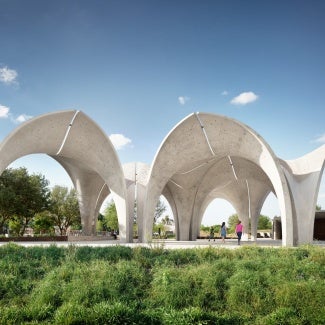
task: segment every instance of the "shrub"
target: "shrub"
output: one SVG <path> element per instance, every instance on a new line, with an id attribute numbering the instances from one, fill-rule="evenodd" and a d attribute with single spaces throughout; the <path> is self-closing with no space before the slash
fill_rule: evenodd
<path id="1" fill-rule="evenodd" d="M 224 296 L 227 289 L 227 279 L 231 271 L 231 263 L 224 261 L 220 263 L 207 263 L 197 266 L 189 266 L 180 268 L 176 267 L 155 267 L 152 271 L 153 278 L 149 292 L 147 301 L 149 305 L 158 306 L 169 307 L 177 309 L 188 308 L 192 306 L 210 310 L 223 310 L 225 301 Z"/>
<path id="2" fill-rule="evenodd" d="M 95 248 L 70 246 L 66 248 L 60 248 L 54 245 L 47 248 L 37 247 L 26 248 L 12 243 L 0 247 L 0 324 L 111 324 L 117 322 L 121 324 L 237 324 L 321 324 L 325 318 L 324 308 L 325 249 L 317 247 L 283 248 L 242 247 L 237 250 L 231 250 L 212 247 L 201 249 L 167 250 L 162 247 L 132 249 L 120 246 Z"/>
<path id="3" fill-rule="evenodd" d="M 228 309 L 245 315 L 248 317 L 254 317 L 258 314 L 266 314 L 273 308 L 274 298 L 274 294 L 272 288 L 271 275 L 260 262 L 250 261 L 244 261 L 238 264 L 236 272 L 229 278 L 228 283 L 229 289 L 227 293 L 227 303 Z"/>
<path id="4" fill-rule="evenodd" d="M 298 316 L 293 308 L 279 307 L 281 308 L 276 309 L 268 315 L 263 317 L 257 317 L 255 324 L 272 325 L 280 325 L 278 324 L 285 325 L 301 325 L 306 324 L 304 320 L 303 320 Z"/>
<path id="5" fill-rule="evenodd" d="M 316 324 L 320 324 L 324 321 L 325 317 L 325 308 L 324 301 L 325 303 L 324 292 L 324 281 L 322 286 L 320 282 L 312 280 L 301 282 L 289 282 L 285 284 L 283 283 L 279 286 L 276 287 L 275 294 L 275 300 L 277 308 L 284 308 L 284 310 L 293 309 L 296 315 L 302 320 L 304 320 L 304 323 Z"/>

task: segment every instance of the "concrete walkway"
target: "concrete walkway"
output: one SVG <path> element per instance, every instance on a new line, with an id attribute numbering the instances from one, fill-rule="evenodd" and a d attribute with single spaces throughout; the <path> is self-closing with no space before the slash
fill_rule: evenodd
<path id="1" fill-rule="evenodd" d="M 143 247 L 160 248 L 171 249 L 194 248 L 200 248 L 211 247 L 218 248 L 237 249 L 241 247 L 247 246 L 270 247 L 282 247 L 282 240 L 264 239 L 259 239 L 255 242 L 249 241 L 242 241 L 241 245 L 239 246 L 236 239 L 227 239 L 225 244 L 222 244 L 220 239 L 216 239 L 215 241 L 209 241 L 206 239 L 200 239 L 196 241 L 187 241 L 165 240 L 154 240 L 149 243 L 122 243 L 118 240 L 85 241 L 61 242 L 63 241 L 53 242 L 46 241 L 30 242 L 14 242 L 18 245 L 21 245 L 27 247 L 38 246 L 42 246 L 46 247 L 54 244 L 59 247 L 68 247 L 69 245 L 78 246 L 105 247 L 107 247 L 119 245 L 129 247 Z M 325 247 L 325 241 L 315 241 L 312 245 L 318 246 Z M 1 242 L 0 245 L 5 245 L 9 242 Z"/>

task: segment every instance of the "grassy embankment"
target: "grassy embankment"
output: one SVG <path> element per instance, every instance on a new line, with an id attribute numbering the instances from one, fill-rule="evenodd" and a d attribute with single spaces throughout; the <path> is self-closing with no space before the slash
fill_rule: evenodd
<path id="1" fill-rule="evenodd" d="M 7 324 L 261 324 L 324 324 L 325 316 L 325 250 L 318 247 L 278 248 L 243 247 L 236 250 L 217 248 L 166 250 L 162 247 L 132 249 L 120 246 L 103 248 L 79 247 L 60 248 L 54 245 L 47 248 L 35 247 L 26 248 L 13 244 L 0 247 L 0 324 Z"/>

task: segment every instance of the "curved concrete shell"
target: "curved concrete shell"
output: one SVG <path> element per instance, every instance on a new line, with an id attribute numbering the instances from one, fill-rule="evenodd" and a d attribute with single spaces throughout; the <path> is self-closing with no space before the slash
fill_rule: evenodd
<path id="1" fill-rule="evenodd" d="M 289 246 L 312 242 L 316 201 L 324 168 L 325 154 L 325 145 L 298 159 L 287 161 L 278 159 L 270 147 L 263 138 L 246 125 L 230 118 L 208 113 L 194 113 L 188 116 L 173 128 L 163 141 L 151 166 L 138 162 L 121 165 L 113 145 L 98 125 L 82 112 L 70 110 L 42 115 L 26 122 L 15 129 L 0 145 L 0 175 L 10 163 L 23 156 L 35 153 L 47 154 L 60 163 L 69 175 L 77 191 L 84 234 L 94 234 L 98 212 L 107 195 L 112 194 L 118 213 L 120 237 L 122 241 L 133 242 L 133 220 L 137 216 L 139 241 L 146 242 L 151 239 L 154 214 L 160 195 L 164 195 L 171 207 L 175 219 L 176 236 L 178 240 L 196 240 L 205 210 L 214 198 L 223 198 L 232 204 L 244 226 L 244 239 L 250 231 L 252 240 L 256 239 L 258 218 L 267 195 L 272 192 L 277 197 L 281 214 L 283 245 Z"/>
<path id="2" fill-rule="evenodd" d="M 167 136 L 161 145 L 156 155 L 150 171 L 149 180 L 146 191 L 146 199 L 144 213 L 144 239 L 150 237 L 154 209 L 160 195 L 167 188 L 175 203 L 177 236 L 179 240 L 190 240 L 196 237 L 204 208 L 208 203 L 205 196 L 210 194 L 210 200 L 215 197 L 226 197 L 235 208 L 244 225 L 247 234 L 249 218 L 253 215 L 255 220 L 268 193 L 272 190 L 278 198 L 282 219 L 284 237 L 282 242 L 286 245 L 295 245 L 293 230 L 292 209 L 289 188 L 279 161 L 265 140 L 250 128 L 242 123 L 226 117 L 205 113 L 196 113 L 188 116 L 175 127 Z M 257 183 L 262 190 L 255 190 Z"/>
<path id="3" fill-rule="evenodd" d="M 105 193 L 112 193 L 119 216 L 120 236 L 122 240 L 130 241 L 132 236 L 127 220 L 128 216 L 127 193 L 122 168 L 115 150 L 109 139 L 99 127 L 88 117 L 83 112 L 70 110 L 46 114 L 32 119 L 19 126 L 0 145 L 0 174 L 12 162 L 21 157 L 35 153 L 44 153 L 58 161 L 68 172 L 78 192 L 78 196 L 84 230 L 87 235 L 94 232 L 96 214 Z"/>

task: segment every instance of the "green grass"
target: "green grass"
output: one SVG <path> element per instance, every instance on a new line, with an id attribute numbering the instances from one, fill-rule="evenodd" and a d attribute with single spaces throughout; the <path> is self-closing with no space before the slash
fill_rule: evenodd
<path id="1" fill-rule="evenodd" d="M 325 250 L 320 247 L 307 246 L 298 248 L 276 248 L 242 247 L 236 250 L 212 247 L 196 249 L 167 250 L 162 247 L 142 248 L 132 248 L 122 246 L 99 248 L 70 246 L 66 249 L 55 246 L 26 248 L 10 243 L 0 247 L 0 324 L 176 324 L 325 324 Z"/>

